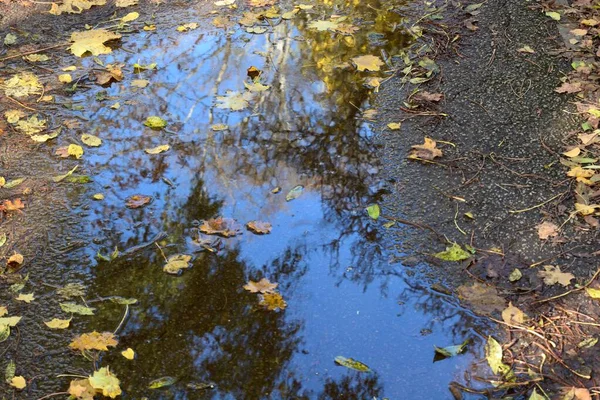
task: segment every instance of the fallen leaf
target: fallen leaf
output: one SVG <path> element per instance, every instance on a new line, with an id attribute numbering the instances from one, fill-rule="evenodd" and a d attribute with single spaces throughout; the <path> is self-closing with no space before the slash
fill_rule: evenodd
<path id="1" fill-rule="evenodd" d="M 561 14 L 557 12 L 551 11 L 549 11 L 545 13 L 545 15 L 551 18 L 556 21 L 559 21 L 561 18 Z"/>
<path id="2" fill-rule="evenodd" d="M 521 279 L 522 277 L 522 272 L 517 268 L 516 268 L 510 273 L 509 277 L 509 281 L 511 282 L 515 282 Z"/>
<path id="3" fill-rule="evenodd" d="M 380 67 L 384 65 L 384 63 L 379 57 L 371 55 L 365 55 L 353 58 L 352 57 L 352 61 L 355 65 L 358 71 L 371 71 L 376 72 L 380 70 Z"/>
<path id="4" fill-rule="evenodd" d="M 538 271 L 538 275 L 543 279 L 545 284 L 549 285 L 553 285 L 557 283 L 563 286 L 568 286 L 571 280 L 575 278 L 574 274 L 561 272 L 560 267 L 558 266 L 547 265 L 543 267 L 545 271 Z"/>
<path id="5" fill-rule="evenodd" d="M 92 198 L 95 200 L 103 200 L 105 198 L 104 194 L 100 193 L 97 193 L 92 196 Z"/>
<path id="6" fill-rule="evenodd" d="M 548 221 L 544 221 L 544 222 L 537 226 L 538 234 L 539 238 L 543 240 L 545 240 L 551 237 L 554 237 L 558 235 L 558 227 L 557 225 L 553 223 Z"/>
<path id="7" fill-rule="evenodd" d="M 443 97 L 443 93 L 432 93 L 425 91 L 423 91 L 416 94 L 411 98 L 417 101 L 424 101 L 437 102 L 441 101 Z"/>
<path id="8" fill-rule="evenodd" d="M 380 209 L 379 205 L 375 204 L 368 206 L 366 209 L 369 216 L 371 218 L 374 220 L 376 220 L 379 218 L 380 214 Z"/>
<path id="9" fill-rule="evenodd" d="M 252 83 L 243 82 L 245 87 L 250 91 L 253 92 L 262 92 L 267 90 L 271 87 L 269 85 L 265 85 L 257 81 L 253 81 Z"/>
<path id="10" fill-rule="evenodd" d="M 80 379 L 71 381 L 68 391 L 69 394 L 77 399 L 82 400 L 93 400 L 96 394 L 96 390 L 91 386 L 88 379 Z"/>
<path id="11" fill-rule="evenodd" d="M 108 347 L 115 347 L 118 343 L 117 339 L 116 339 L 114 334 L 110 332 L 105 332 L 101 333 L 94 331 L 90 333 L 85 333 L 76 337 L 70 344 L 69 347 L 75 350 L 79 350 L 81 351 L 88 350 L 108 351 Z"/>
<path id="12" fill-rule="evenodd" d="M 570 158 L 576 157 L 581 153 L 581 149 L 578 147 L 574 147 L 574 148 L 568 151 L 563 152 L 562 154 Z"/>
<path id="13" fill-rule="evenodd" d="M 592 400 L 592 396 L 587 388 L 576 388 L 574 387 L 567 391 L 561 399 L 562 400 Z"/>
<path id="14" fill-rule="evenodd" d="M 4 44 L 7 46 L 13 45 L 15 44 L 17 40 L 17 36 L 11 33 L 9 33 L 5 36 L 4 40 Z"/>
<path id="15" fill-rule="evenodd" d="M 522 53 L 528 53 L 532 54 L 536 52 L 528 45 L 526 45 L 516 50 L 519 52 Z"/>
<path id="16" fill-rule="evenodd" d="M 592 337 L 581 340 L 577 345 L 578 348 L 590 348 L 596 345 L 598 341 L 598 338 Z"/>
<path id="17" fill-rule="evenodd" d="M 101 145 L 102 144 L 102 140 L 98 137 L 90 134 L 82 134 L 81 137 L 82 142 L 87 145 L 91 147 L 97 147 Z"/>
<path id="18" fill-rule="evenodd" d="M 166 144 L 167 145 L 160 145 L 156 147 L 152 148 L 145 149 L 145 152 L 148 154 L 157 154 L 168 151 L 170 149 L 170 145 Z"/>
<path id="19" fill-rule="evenodd" d="M 334 362 L 337 364 L 345 367 L 351 369 L 361 372 L 370 372 L 371 370 L 367 365 L 359 361 L 355 360 L 351 358 L 347 358 L 342 356 L 339 356 L 335 357 Z"/>
<path id="20" fill-rule="evenodd" d="M 12 200 L 4 200 L 0 206 L 0 211 L 10 212 L 11 211 L 19 211 L 25 207 L 23 202 L 22 202 L 20 198 L 15 199 L 11 201 Z"/>
<path id="21" fill-rule="evenodd" d="M 434 254 L 435 257 L 446 261 L 460 261 L 465 260 L 471 257 L 470 253 L 462 249 L 462 247 L 456 243 L 453 243 L 451 247 L 447 247 L 445 251 Z"/>
<path id="22" fill-rule="evenodd" d="M 111 398 L 115 398 L 122 393 L 120 386 L 120 382 L 118 378 L 109 371 L 108 367 L 103 367 L 96 371 L 94 371 L 93 375 L 89 377 L 89 382 L 92 387 L 97 390 L 102 390 L 103 395 Z"/>
<path id="23" fill-rule="evenodd" d="M 218 235 L 226 237 L 230 237 L 235 236 L 241 233 L 240 227 L 234 219 L 228 218 L 219 217 L 214 219 L 204 220 L 199 228 L 201 232 L 211 235 Z"/>
<path id="24" fill-rule="evenodd" d="M 324 31 L 333 30 L 337 28 L 338 27 L 338 23 L 332 21 L 322 20 L 314 20 L 316 21 L 311 21 L 308 25 L 309 30 L 310 29 L 314 29 L 318 31 Z"/>
<path id="25" fill-rule="evenodd" d="M 197 24 L 199 23 L 188 23 L 179 26 L 175 29 L 180 32 L 186 32 L 188 31 L 197 29 L 199 25 Z"/>
<path id="26" fill-rule="evenodd" d="M 170 274 L 178 274 L 181 270 L 186 269 L 190 267 L 190 261 L 192 257 L 189 255 L 181 254 L 177 254 L 171 256 L 167 258 L 166 263 L 163 267 L 163 271 Z"/>
<path id="27" fill-rule="evenodd" d="M 26 97 L 32 95 L 38 95 L 42 93 L 43 85 L 39 81 L 35 74 L 28 72 L 22 72 L 14 75 L 3 83 L 1 87 L 3 88 L 6 95 L 13 97 Z"/>
<path id="28" fill-rule="evenodd" d="M 453 357 L 465 351 L 466 348 L 470 341 L 470 339 L 466 339 L 465 341 L 458 345 L 454 345 L 441 348 L 441 347 L 434 346 L 434 349 L 436 353 L 442 356 L 447 358 L 449 357 Z"/>
<path id="29" fill-rule="evenodd" d="M 585 290 L 590 297 L 594 299 L 600 299 L 600 289 L 591 288 L 587 287 Z"/>
<path id="30" fill-rule="evenodd" d="M 80 305 L 73 303 L 67 302 L 69 303 L 59 303 L 60 306 L 63 311 L 67 313 L 72 313 L 82 315 L 94 315 L 94 308 L 92 308 L 85 306 Z"/>
<path id="31" fill-rule="evenodd" d="M 504 310 L 502 312 L 502 319 L 508 324 L 523 324 L 525 320 L 525 314 L 518 308 L 514 306 L 509 301 L 509 306 Z"/>
<path id="32" fill-rule="evenodd" d="M 66 174 L 55 176 L 51 179 L 56 183 L 61 182 L 61 181 L 70 176 L 75 172 L 78 167 L 78 165 L 77 165 L 68 172 Z"/>
<path id="33" fill-rule="evenodd" d="M 25 55 L 23 58 L 28 61 L 31 62 L 44 62 L 49 60 L 49 58 L 47 55 L 43 54 L 28 54 L 30 55 Z"/>
<path id="34" fill-rule="evenodd" d="M 127 359 L 129 360 L 133 360 L 135 356 L 135 353 L 133 349 L 129 348 L 127 348 L 127 349 L 121 352 L 122 356 Z"/>
<path id="35" fill-rule="evenodd" d="M 249 106 L 249 102 L 253 96 L 251 92 L 247 92 L 241 93 L 234 91 L 227 91 L 225 96 L 216 96 L 217 103 L 215 107 L 223 109 L 229 109 L 233 111 L 237 111 L 245 109 Z"/>
<path id="36" fill-rule="evenodd" d="M 92 55 L 97 56 L 101 54 L 108 54 L 112 51 L 105 43 L 112 40 L 120 39 L 122 35 L 103 29 L 93 29 L 91 30 L 72 33 L 70 39 L 73 43 L 70 47 L 71 52 L 78 57 L 82 57 L 85 53 L 90 52 Z"/>
<path id="37" fill-rule="evenodd" d="M 296 186 L 290 190 L 286 196 L 286 201 L 290 201 L 298 198 L 302 194 L 304 190 L 304 186 L 300 185 L 298 185 Z"/>
<path id="38" fill-rule="evenodd" d="M 7 307 L 3 306 L 0 306 L 0 317 L 2 317 L 8 313 L 8 311 Z"/>
<path id="39" fill-rule="evenodd" d="M 273 311 L 278 309 L 282 310 L 286 308 L 287 304 L 279 293 L 264 293 L 258 305 L 265 307 L 269 310 Z"/>
<path id="40" fill-rule="evenodd" d="M 415 159 L 432 160 L 437 157 L 441 157 L 443 154 L 441 150 L 436 147 L 436 142 L 428 137 L 424 137 L 424 145 L 413 145 L 411 152 L 408 157 L 410 159 Z"/>
<path id="41" fill-rule="evenodd" d="M 156 69 L 157 65 L 157 63 L 143 64 L 135 63 L 133 64 L 134 72 L 136 73 L 140 73 L 141 71 L 148 70 L 152 70 Z"/>
<path id="42" fill-rule="evenodd" d="M 149 389 L 156 389 L 173 385 L 177 380 L 176 378 L 168 376 L 166 376 L 153 380 L 148 386 Z"/>
<path id="43" fill-rule="evenodd" d="M 66 73 L 67 74 L 61 74 L 58 76 L 58 80 L 62 83 L 66 83 L 65 84 L 73 82 L 72 81 L 72 77 L 70 74 Z"/>
<path id="44" fill-rule="evenodd" d="M 16 129 L 22 133 L 29 135 L 34 135 L 39 133 L 43 131 L 46 127 L 46 119 L 40 119 L 37 114 L 32 116 L 25 120 L 19 120 L 16 124 Z"/>
<path id="45" fill-rule="evenodd" d="M 600 205 L 594 204 L 595 205 L 590 205 L 579 203 L 575 203 L 575 208 L 576 212 L 577 212 L 583 216 L 587 216 L 595 213 L 596 209 L 600 208 Z"/>
<path id="46" fill-rule="evenodd" d="M 272 283 L 266 278 L 262 278 L 260 281 L 256 282 L 249 280 L 247 284 L 243 286 L 244 289 L 253 293 L 273 293 L 276 291 L 274 290 L 278 285 L 278 283 Z"/>
<path id="47" fill-rule="evenodd" d="M 23 376 L 14 376 L 10 381 L 10 385 L 20 390 L 24 389 L 26 386 L 26 382 Z"/>
<path id="48" fill-rule="evenodd" d="M 13 268 L 15 268 L 23 264 L 24 260 L 24 258 L 21 254 L 17 253 L 12 254 L 7 260 L 7 265 Z"/>
<path id="49" fill-rule="evenodd" d="M 131 12 L 121 18 L 121 21 L 124 22 L 124 23 L 133 21 L 139 18 L 139 13 L 137 12 Z"/>
<path id="50" fill-rule="evenodd" d="M 504 298 L 500 297 L 496 289 L 478 282 L 474 282 L 471 286 L 462 285 L 457 288 L 458 295 L 460 299 L 465 301 L 470 305 L 474 312 L 484 315 L 489 315 L 495 312 L 504 310 L 506 302 Z"/>
<path id="51" fill-rule="evenodd" d="M 44 321 L 45 325 L 52 329 L 65 329 L 69 327 L 71 319 L 66 319 L 68 320 L 54 318 L 50 321 Z"/>
<path id="52" fill-rule="evenodd" d="M 134 209 L 142 207 L 148 204 L 154 199 L 150 196 L 142 195 L 133 195 L 128 198 L 126 202 L 126 207 Z"/>
<path id="53" fill-rule="evenodd" d="M 55 15 L 60 15 L 64 12 L 69 13 L 80 14 L 82 11 L 87 10 L 96 5 L 105 5 L 107 0 L 63 0 L 62 4 L 52 3 L 49 13 Z"/>
<path id="54" fill-rule="evenodd" d="M 570 93 L 568 94 L 580 92 L 582 90 L 581 85 L 582 84 L 578 82 L 572 83 L 566 82 L 562 84 L 562 85 L 555 89 L 555 92 L 560 93 Z"/>
<path id="55" fill-rule="evenodd" d="M 29 294 L 20 293 L 16 298 L 15 300 L 20 301 L 22 301 L 29 304 L 30 303 L 34 300 L 35 300 L 34 293 L 27 293 Z"/>
<path id="56" fill-rule="evenodd" d="M 508 375 L 511 371 L 509 366 L 503 363 L 503 353 L 501 345 L 492 337 L 490 335 L 485 346 L 485 351 L 486 359 L 493 373 L 504 377 Z"/>
<path id="57" fill-rule="evenodd" d="M 144 125 L 153 129 L 161 129 L 167 126 L 167 121 L 157 116 L 150 116 L 145 120 Z"/>
<path id="58" fill-rule="evenodd" d="M 136 79 L 131 81 L 131 86 L 137 87 L 140 88 L 144 88 L 148 86 L 150 82 L 149 80 L 143 79 Z"/>
<path id="59" fill-rule="evenodd" d="M 392 123 L 388 123 L 387 126 L 389 129 L 394 130 L 399 130 L 401 127 L 401 123 L 399 122 L 394 122 Z"/>
<path id="60" fill-rule="evenodd" d="M 271 232 L 272 226 L 271 224 L 267 222 L 257 221 L 251 221 L 246 224 L 246 225 L 249 230 L 256 234 L 267 234 Z"/>

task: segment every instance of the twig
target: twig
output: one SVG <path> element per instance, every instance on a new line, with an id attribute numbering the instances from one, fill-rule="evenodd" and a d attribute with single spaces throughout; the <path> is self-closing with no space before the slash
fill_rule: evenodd
<path id="1" fill-rule="evenodd" d="M 567 191 L 560 193 L 545 201 L 541 203 L 524 209 L 518 210 L 509 210 L 509 213 L 514 214 L 530 211 L 541 207 L 559 197 L 568 193 Z"/>
<path id="2" fill-rule="evenodd" d="M 4 96 L 8 99 L 16 103 L 22 107 L 31 111 L 39 112 L 38 111 L 38 110 L 27 106 L 13 98 L 9 96 Z"/>
<path id="3" fill-rule="evenodd" d="M 11 59 L 16 58 L 27 55 L 32 54 L 56 48 L 70 45 L 70 43 L 62 43 L 64 44 L 60 44 L 40 49 L 30 51 L 11 56 L 5 57 L 0 59 L 0 63 L 1 62 Z"/>
<path id="4" fill-rule="evenodd" d="M 127 304 L 125 304 L 125 311 L 122 319 L 117 327 L 113 333 L 116 335 L 123 325 L 128 315 L 129 309 L 129 305 Z"/>

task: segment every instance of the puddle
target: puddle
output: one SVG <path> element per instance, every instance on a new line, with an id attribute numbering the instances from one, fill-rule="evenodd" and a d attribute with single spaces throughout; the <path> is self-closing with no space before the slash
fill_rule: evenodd
<path id="1" fill-rule="evenodd" d="M 164 232 L 160 250 L 153 246 L 110 262 L 94 262 L 89 267 L 91 292 L 104 296 L 115 295 L 137 298 L 122 325 L 119 348 L 131 347 L 138 353 L 134 361 L 125 360 L 114 350 L 101 361 L 120 377 L 125 398 L 211 398 L 234 399 L 292 398 L 347 399 L 452 398 L 447 384 L 454 380 L 465 382 L 464 372 L 478 355 L 473 349 L 461 356 L 434 363 L 434 346 L 456 345 L 471 336 L 478 343 L 477 320 L 440 295 L 407 284 L 401 265 L 390 263 L 381 221 L 371 221 L 364 209 L 384 195 L 371 127 L 362 112 L 371 108 L 372 91 L 362 85 L 367 73 L 358 73 L 344 62 L 367 53 L 389 58 L 409 43 L 399 29 L 400 16 L 379 3 L 351 5 L 337 1 L 334 6 L 319 5 L 310 15 L 346 14 L 350 9 L 365 22 L 353 37 L 307 29 L 308 19 L 302 15 L 269 28 L 268 34 L 249 34 L 235 23 L 226 28 L 213 27 L 211 15 L 192 9 L 157 18 L 157 30 L 124 37 L 122 48 L 103 58 L 104 63 L 123 63 L 127 72 L 134 63 L 157 63 L 159 70 L 136 73 L 104 90 L 95 89 L 77 93 L 72 100 L 86 105 L 84 115 L 104 142 L 99 148 L 86 148 L 84 167 L 95 181 L 87 186 L 90 200 L 80 208 L 83 222 L 95 238 L 87 256 L 132 248 Z M 269 221 L 273 227 L 269 235 L 244 234 L 223 240 L 218 252 L 208 252 L 193 242 L 199 221 L 219 216 L 234 218 L 242 224 L 252 220 Z M 215 98 L 230 90 L 244 93 L 248 67 L 262 69 L 261 82 L 271 88 L 256 95 L 247 108 L 239 112 L 215 107 Z M 246 281 L 265 277 L 274 282 L 288 305 L 284 311 L 266 311 L 258 305 L 259 297 L 242 289 Z M 101 305 L 99 314 L 89 322 L 89 330 L 114 330 L 122 320 L 123 306 Z M 193 267 L 177 277 L 163 273 L 164 255 L 193 254 Z M 368 365 L 373 372 L 361 373 L 334 364 L 335 356 L 351 357 Z M 125 208 L 126 198 L 136 194 L 152 196 L 153 201 L 142 209 Z M 155 131 L 143 126 L 143 121 L 152 114 L 168 120 L 167 130 Z M 150 380 L 170 375 L 178 381 L 167 389 L 147 390 Z M 177 32 L 174 22 L 199 21 L 200 28 L 184 33 Z M 299 184 L 305 188 L 299 198 L 286 202 L 286 193 Z M 169 143 L 169 151 L 149 156 L 144 150 Z M 148 79 L 151 85 L 142 89 L 131 87 L 131 79 Z M 189 383 L 211 383 L 214 388 L 190 389 Z M 103 193 L 103 201 L 91 201 L 92 193 Z M 228 130 L 213 131 L 214 124 L 227 124 Z M 89 57 L 81 62 L 90 67 L 94 61 Z M 119 109 L 109 108 L 118 101 Z"/>

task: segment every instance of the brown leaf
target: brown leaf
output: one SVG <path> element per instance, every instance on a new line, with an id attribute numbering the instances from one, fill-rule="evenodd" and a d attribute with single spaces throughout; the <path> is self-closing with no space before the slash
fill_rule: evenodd
<path id="1" fill-rule="evenodd" d="M 578 388 L 572 387 L 567 390 L 565 389 L 563 397 L 560 398 L 563 400 L 592 400 L 591 394 L 590 393 L 588 389 L 584 388 Z"/>
<path id="2" fill-rule="evenodd" d="M 247 228 L 254 233 L 259 234 L 267 234 L 271 232 L 272 226 L 271 224 L 267 222 L 257 221 L 252 221 L 247 223 Z"/>
<path id="3" fill-rule="evenodd" d="M 110 332 L 106 332 L 100 333 L 95 331 L 90 333 L 85 333 L 75 338 L 69 346 L 73 349 L 78 350 L 93 350 L 108 351 L 108 346 L 114 347 L 119 343 L 116 339 L 114 334 Z"/>
<path id="4" fill-rule="evenodd" d="M 537 226 L 538 234 L 539 238 L 543 240 L 545 240 L 549 238 L 549 237 L 553 237 L 558 235 L 558 226 L 553 223 L 548 221 L 544 221 L 544 222 Z"/>
<path id="5" fill-rule="evenodd" d="M 438 102 L 443 98 L 443 94 L 441 93 L 432 93 L 425 91 L 424 91 L 416 93 L 413 97 L 416 101 L 423 101 Z"/>
<path id="6" fill-rule="evenodd" d="M 96 79 L 96 83 L 100 85 L 105 85 L 113 81 L 119 82 L 123 80 L 124 75 L 121 69 L 122 65 L 116 64 L 109 64 L 106 66 L 106 70 L 100 71 L 95 72 Z"/>
<path id="7" fill-rule="evenodd" d="M 253 293 L 274 293 L 274 289 L 278 286 L 278 283 L 271 283 L 267 278 L 262 278 L 260 281 L 256 282 L 249 280 L 247 284 L 243 286 L 244 289 L 249 291 Z"/>
<path id="8" fill-rule="evenodd" d="M 436 142 L 428 137 L 424 137 L 424 145 L 413 145 L 411 152 L 408 157 L 410 159 L 415 159 L 432 160 L 437 157 L 441 157 L 443 154 L 441 150 L 436 147 Z"/>
<path id="9" fill-rule="evenodd" d="M 15 253 L 7 259 L 7 267 L 13 271 L 19 268 L 23 264 L 24 260 L 23 256 L 19 253 Z"/>
<path id="10" fill-rule="evenodd" d="M 502 312 L 502 317 L 504 321 L 508 324 L 523 324 L 525 320 L 525 314 L 518 308 L 514 306 L 509 301 L 509 306 L 504 310 Z"/>
<path id="11" fill-rule="evenodd" d="M 247 69 L 247 74 L 250 79 L 254 80 L 259 77 L 262 73 L 262 71 L 257 68 L 258 67 L 252 66 Z"/>
<path id="12" fill-rule="evenodd" d="M 258 304 L 265 307 L 269 310 L 285 309 L 287 306 L 287 304 L 279 293 L 266 293 L 262 295 L 262 299 Z"/>
<path id="13" fill-rule="evenodd" d="M 571 280 L 575 278 L 574 274 L 561 272 L 560 267 L 551 265 L 547 265 L 543 267 L 545 271 L 538 271 L 538 275 L 543 278 L 545 284 L 549 285 L 553 285 L 557 283 L 561 284 L 563 286 L 567 286 L 570 284 Z"/>
<path id="14" fill-rule="evenodd" d="M 211 235 L 220 235 L 226 237 L 232 237 L 237 235 L 241 233 L 240 227 L 234 219 L 228 218 L 219 217 L 214 219 L 204 220 L 202 224 L 199 228 L 201 232 Z"/>
<path id="15" fill-rule="evenodd" d="M 475 313 L 485 315 L 489 315 L 496 311 L 502 311 L 505 307 L 505 299 L 499 296 L 496 289 L 478 282 L 474 282 L 471 286 L 462 285 L 457 288 L 458 294 L 460 299 L 463 300 L 469 304 Z"/>
<path id="16" fill-rule="evenodd" d="M 570 83 L 566 82 L 562 84 L 562 85 L 555 89 L 555 92 L 560 93 L 576 93 L 581 91 L 582 90 L 580 82 Z"/>
<path id="17" fill-rule="evenodd" d="M 19 211 L 24 208 L 24 204 L 19 197 L 17 199 L 10 201 L 12 200 L 4 200 L 0 205 L 0 211 L 8 212 L 13 211 Z"/>
<path id="18" fill-rule="evenodd" d="M 88 379 L 80 379 L 71 381 L 69 386 L 68 393 L 74 397 L 80 400 L 93 400 L 94 396 L 96 393 L 95 389 L 91 386 Z"/>
<path id="19" fill-rule="evenodd" d="M 141 195 L 133 195 L 127 199 L 126 203 L 126 207 L 134 209 L 142 207 L 148 204 L 152 201 L 152 197 L 151 196 Z"/>

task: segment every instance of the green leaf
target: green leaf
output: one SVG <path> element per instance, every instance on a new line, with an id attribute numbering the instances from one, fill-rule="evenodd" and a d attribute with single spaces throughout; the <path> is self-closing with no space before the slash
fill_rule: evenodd
<path id="1" fill-rule="evenodd" d="M 117 304 L 124 305 L 130 305 L 135 304 L 139 301 L 137 299 L 133 298 L 126 298 L 118 296 L 115 296 L 110 298 L 111 301 Z"/>
<path id="2" fill-rule="evenodd" d="M 470 339 L 466 339 L 465 341 L 458 345 L 447 346 L 447 347 L 442 348 L 435 346 L 434 345 L 435 352 L 445 357 L 452 357 L 457 355 L 463 352 L 466 348 L 470 341 Z"/>
<path id="3" fill-rule="evenodd" d="M 20 321 L 23 318 L 19 316 L 14 316 L 12 317 L 1 317 L 0 320 L 0 326 L 7 325 L 5 326 L 13 327 L 17 325 Z"/>
<path id="4" fill-rule="evenodd" d="M 16 365 L 13 360 L 10 360 L 5 369 L 5 382 L 8 383 L 12 380 L 15 375 L 16 371 Z"/>
<path id="5" fill-rule="evenodd" d="M 5 244 L 7 240 L 7 236 L 6 233 L 1 233 L 0 236 L 0 247 L 1 247 Z"/>
<path id="6" fill-rule="evenodd" d="M 85 306 L 79 305 L 75 303 L 67 302 L 69 303 L 61 303 L 59 304 L 61 308 L 64 312 L 71 313 L 73 313 L 81 315 L 94 315 L 94 308 L 87 307 Z"/>
<path id="7" fill-rule="evenodd" d="M 347 358 L 342 356 L 338 356 L 334 358 L 335 363 L 336 363 L 347 368 L 362 372 L 370 372 L 371 370 L 368 366 L 358 361 L 351 358 Z"/>
<path id="8" fill-rule="evenodd" d="M 15 179 L 7 182 L 3 187 L 4 188 L 8 189 L 13 188 L 21 184 L 25 179 L 26 178 L 18 178 L 20 179 Z"/>
<path id="9" fill-rule="evenodd" d="M 7 325 L 0 325 L 0 343 L 5 341 L 10 335 L 10 327 Z"/>
<path id="10" fill-rule="evenodd" d="M 82 134 L 81 137 L 82 142 L 87 145 L 91 147 L 97 147 L 101 145 L 102 144 L 102 140 L 98 137 L 90 134 Z"/>
<path id="11" fill-rule="evenodd" d="M 517 268 L 516 268 L 510 273 L 509 277 L 509 281 L 511 282 L 515 282 L 521 279 L 522 277 L 522 272 Z"/>
<path id="12" fill-rule="evenodd" d="M 501 346 L 493 337 L 489 336 L 486 344 L 485 349 L 486 359 L 493 373 L 498 375 L 502 375 L 503 377 L 510 376 L 512 372 L 509 366 L 503 363 L 502 360 L 503 355 Z"/>
<path id="13" fill-rule="evenodd" d="M 367 209 L 368 214 L 373 220 L 377 220 L 379 218 L 380 214 L 380 207 L 376 204 L 375 204 L 368 206 Z"/>
<path id="14" fill-rule="evenodd" d="M 167 126 L 167 121 L 157 116 L 149 116 L 143 124 L 153 129 L 161 129 Z"/>
<path id="15" fill-rule="evenodd" d="M 549 11 L 545 13 L 545 15 L 551 18 L 556 21 L 559 21 L 561 18 L 561 14 L 557 12 L 551 11 Z"/>
<path id="16" fill-rule="evenodd" d="M 93 375 L 89 377 L 89 382 L 92 387 L 97 390 L 101 390 L 103 395 L 114 399 L 115 398 L 122 393 L 120 386 L 120 382 L 118 378 L 113 374 L 109 371 L 108 367 L 103 367 L 96 371 L 94 371 Z"/>
<path id="17" fill-rule="evenodd" d="M 446 251 L 441 252 L 434 254 L 435 257 L 446 261 L 460 261 L 465 260 L 471 257 L 471 254 L 461 248 L 461 246 L 456 243 L 453 243 L 452 246 L 446 248 Z"/>
<path id="18" fill-rule="evenodd" d="M 152 381 L 147 388 L 152 389 L 156 389 L 172 385 L 176 382 L 176 378 L 168 376 L 165 376 Z"/>
<path id="19" fill-rule="evenodd" d="M 305 188 L 301 185 L 298 185 L 294 187 L 294 188 L 290 190 L 286 196 L 286 201 L 290 201 L 299 198 L 302 193 L 304 189 Z"/>
<path id="20" fill-rule="evenodd" d="M 77 170 L 78 166 L 77 164 L 75 167 L 65 174 L 56 176 L 52 178 L 53 181 L 57 183 L 60 182 L 71 175 Z"/>
<path id="21" fill-rule="evenodd" d="M 579 342 L 577 346 L 580 348 L 588 348 L 592 347 L 596 345 L 598 341 L 598 338 L 592 337 L 584 339 L 580 342 Z"/>

